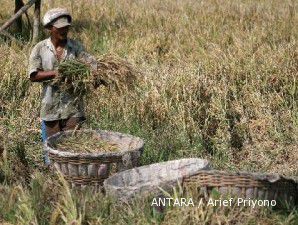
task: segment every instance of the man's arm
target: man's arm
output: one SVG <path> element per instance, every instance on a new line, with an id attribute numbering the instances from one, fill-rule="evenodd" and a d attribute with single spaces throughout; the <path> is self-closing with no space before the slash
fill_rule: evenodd
<path id="1" fill-rule="evenodd" d="M 30 80 L 33 82 L 40 82 L 53 79 L 57 77 L 58 75 L 58 71 L 36 71 L 38 72 L 34 72 L 30 74 Z"/>
<path id="2" fill-rule="evenodd" d="M 98 63 L 95 57 L 92 55 L 84 51 L 82 51 L 79 56 L 79 60 L 83 62 L 88 64 L 90 67 L 92 71 L 92 72 L 96 74 L 97 72 L 98 67 Z M 94 80 L 93 86 L 94 88 L 98 88 L 101 85 L 108 86 L 108 84 L 105 80 L 98 78 Z"/>
<path id="3" fill-rule="evenodd" d="M 41 82 L 45 81 L 50 80 L 57 77 L 58 75 L 58 71 L 44 71 L 43 68 L 42 63 L 42 59 L 40 53 L 40 51 L 42 46 L 39 42 L 32 50 L 32 51 L 29 58 L 28 73 L 29 76 L 27 77 L 33 82 Z"/>
<path id="4" fill-rule="evenodd" d="M 76 56 L 77 60 L 78 60 L 89 65 L 91 69 L 92 70 L 96 71 L 97 69 L 97 62 L 96 57 L 95 57 L 87 52 L 85 49 L 85 48 L 80 42 L 76 41 L 74 41 L 76 48 Z"/>
<path id="5" fill-rule="evenodd" d="M 79 55 L 78 56 L 78 60 L 85 63 L 89 65 L 92 70 L 97 71 L 97 68 L 98 64 L 96 58 L 92 55 L 88 53 L 85 51 L 81 51 Z"/>
<path id="6" fill-rule="evenodd" d="M 98 68 L 98 63 L 96 57 L 95 57 L 87 52 L 86 52 L 84 47 L 79 42 L 78 44 L 78 51 L 77 56 L 78 60 L 85 63 L 89 65 L 93 73 L 96 73 Z M 108 85 L 105 80 L 100 79 L 96 79 L 93 84 L 94 88 L 98 88 L 101 85 L 107 86 Z"/>

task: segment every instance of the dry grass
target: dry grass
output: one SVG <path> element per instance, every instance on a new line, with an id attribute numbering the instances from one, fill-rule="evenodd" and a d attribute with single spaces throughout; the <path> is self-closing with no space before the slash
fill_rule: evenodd
<path id="1" fill-rule="evenodd" d="M 71 36 L 82 41 L 90 52 L 100 59 L 101 55 L 117 55 L 136 66 L 140 71 L 141 80 L 133 91 L 116 91 L 101 85 L 86 101 L 88 122 L 86 126 L 127 132 L 145 138 L 146 148 L 142 159 L 144 164 L 171 159 L 191 156 L 208 158 L 217 169 L 277 172 L 287 175 L 298 175 L 297 160 L 298 138 L 297 86 L 298 62 L 297 44 L 298 28 L 297 2 L 288 0 L 265 1 L 232 1 L 226 0 L 196 1 L 192 0 L 174 1 L 145 0 L 95 1 L 80 0 L 70 1 L 55 0 L 43 2 L 43 12 L 50 7 L 59 6 L 68 7 L 74 16 L 74 21 Z M 0 94 L 0 127 L 6 128 L 4 138 L 6 143 L 7 159 L 4 174 L 7 182 L 11 184 L 1 193 L 11 193 L 16 186 L 15 182 L 32 183 L 31 173 L 42 165 L 42 152 L 40 144 L 39 98 L 40 94 L 40 85 L 30 83 L 27 77 L 26 70 L 27 61 L 31 46 L 26 45 L 22 48 L 14 44 L 1 42 L 0 65 L 1 71 Z M 96 197 L 85 196 L 87 200 L 85 218 L 83 203 L 75 213 L 62 213 L 67 222 L 74 218 L 79 221 L 81 217 L 92 224 L 149 224 L 172 223 L 189 224 L 193 223 L 226 224 L 232 223 L 273 224 L 295 224 L 297 217 L 296 211 L 282 213 L 271 211 L 255 213 L 248 211 L 204 209 L 197 210 L 187 208 L 170 210 L 164 218 L 156 217 L 144 203 L 138 203 L 138 207 L 126 206 L 119 209 L 116 204 L 111 205 L 105 198 L 103 205 L 99 206 Z M 35 211 L 28 211 L 29 218 L 12 210 L 4 213 L 5 217 L 0 219 L 14 223 L 18 217 L 25 221 L 38 219 L 39 223 L 49 224 Z M 13 1 L 5 0 L 0 10 L 0 24 L 9 17 L 8 13 L 12 8 Z M 36 194 L 28 191 L 23 187 L 27 196 L 23 202 L 30 208 L 30 198 Z M 45 201 L 46 206 L 52 209 L 53 204 L 59 202 L 55 199 Z M 50 210 L 42 209 L 46 219 L 51 215 Z M 29 168 L 24 177 L 20 168 Z M 42 182 L 41 186 L 47 187 L 47 182 Z M 46 192 L 41 188 L 41 197 Z M 59 207 L 63 208 L 65 204 L 62 201 Z"/>

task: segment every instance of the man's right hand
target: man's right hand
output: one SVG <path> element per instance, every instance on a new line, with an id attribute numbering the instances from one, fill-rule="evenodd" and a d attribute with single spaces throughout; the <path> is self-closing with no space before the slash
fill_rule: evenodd
<path id="1" fill-rule="evenodd" d="M 40 82 L 48 80 L 51 80 L 58 77 L 58 71 L 54 70 L 52 71 L 39 71 L 31 74 L 30 76 L 30 80 L 33 82 Z"/>

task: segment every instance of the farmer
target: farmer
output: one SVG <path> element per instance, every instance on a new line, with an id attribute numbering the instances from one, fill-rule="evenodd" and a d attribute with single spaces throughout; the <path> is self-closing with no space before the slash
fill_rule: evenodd
<path id="1" fill-rule="evenodd" d="M 50 37 L 36 44 L 31 53 L 29 61 L 29 77 L 32 82 L 42 82 L 41 107 L 40 116 L 42 120 L 42 138 L 44 142 L 48 137 L 58 132 L 73 129 L 78 129 L 85 119 L 83 102 L 81 97 L 75 96 L 75 94 L 65 91 L 61 91 L 58 84 L 54 84 L 53 79 L 59 77 L 58 68 L 59 63 L 65 60 L 78 59 L 90 64 L 92 69 L 96 70 L 97 65 L 95 58 L 84 51 L 84 47 L 78 42 L 68 38 L 69 29 L 72 21 L 72 17 L 66 9 L 57 8 L 49 10 L 44 16 L 43 21 L 44 27 L 50 31 Z M 45 162 L 48 166 L 50 162 L 46 153 L 45 156 Z"/>

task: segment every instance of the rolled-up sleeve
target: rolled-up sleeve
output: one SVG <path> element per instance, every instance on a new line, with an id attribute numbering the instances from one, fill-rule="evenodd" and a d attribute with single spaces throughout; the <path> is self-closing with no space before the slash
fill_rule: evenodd
<path id="1" fill-rule="evenodd" d="M 36 45 L 32 50 L 29 58 L 28 73 L 28 77 L 31 78 L 29 77 L 33 74 L 31 73 L 37 72 L 37 71 L 42 69 L 42 62 L 40 54 L 40 49 L 39 45 Z"/>
<path id="2" fill-rule="evenodd" d="M 96 58 L 92 55 L 86 52 L 84 47 L 80 42 L 77 46 L 77 55 L 79 60 L 90 65 L 92 70 L 97 70 L 97 62 Z"/>

